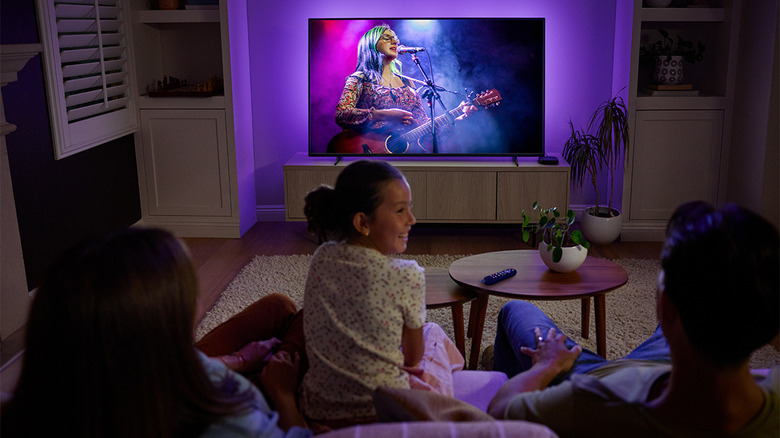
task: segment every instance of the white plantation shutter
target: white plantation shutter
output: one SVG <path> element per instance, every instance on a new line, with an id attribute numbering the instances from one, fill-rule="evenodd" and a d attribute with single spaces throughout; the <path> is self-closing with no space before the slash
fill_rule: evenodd
<path id="1" fill-rule="evenodd" d="M 134 132 L 137 127 L 137 117 L 133 100 L 132 65 L 129 44 L 127 13 L 120 0 L 37 0 L 41 39 L 43 43 L 48 97 L 54 142 L 55 158 L 59 159 Z"/>

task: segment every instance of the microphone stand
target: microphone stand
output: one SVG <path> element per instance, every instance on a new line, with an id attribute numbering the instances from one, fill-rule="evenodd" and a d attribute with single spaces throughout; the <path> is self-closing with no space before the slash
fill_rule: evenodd
<path id="1" fill-rule="evenodd" d="M 454 118 L 450 113 L 442 101 L 440 96 L 434 83 L 427 75 L 422 67 L 418 57 L 413 53 L 411 53 L 412 60 L 417 65 L 425 80 L 426 85 L 430 91 L 428 99 L 431 112 L 430 122 L 431 126 L 433 150 L 432 149 L 433 154 L 438 152 L 437 137 L 437 133 L 435 123 L 435 104 L 434 99 L 439 103 L 444 110 L 445 116 L 450 125 L 454 126 L 455 122 Z"/>

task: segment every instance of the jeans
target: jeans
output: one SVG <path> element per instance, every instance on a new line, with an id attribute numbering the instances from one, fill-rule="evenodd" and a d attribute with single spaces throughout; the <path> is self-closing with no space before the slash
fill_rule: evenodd
<path id="1" fill-rule="evenodd" d="M 505 372 L 509 378 L 519 373 L 528 370 L 532 365 L 531 357 L 524 354 L 519 349 L 524 346 L 536 349 L 537 341 L 534 332 L 534 328 L 539 328 L 545 337 L 550 328 L 554 328 L 558 334 L 560 331 L 553 321 L 543 312 L 530 302 L 519 300 L 514 300 L 506 304 L 499 312 L 497 332 L 495 341 L 493 370 Z M 650 337 L 624 358 L 629 359 L 657 360 L 656 361 L 670 362 L 669 346 L 659 325 Z M 570 371 L 556 377 L 551 384 L 559 383 L 575 373 L 586 373 L 605 364 L 607 360 L 590 350 L 584 348 Z M 565 343 L 568 348 L 572 348 L 578 344 L 567 337 Z"/>

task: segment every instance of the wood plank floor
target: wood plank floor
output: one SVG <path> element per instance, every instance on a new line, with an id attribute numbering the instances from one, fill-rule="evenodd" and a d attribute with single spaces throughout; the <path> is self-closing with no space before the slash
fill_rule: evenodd
<path id="1" fill-rule="evenodd" d="M 308 233 L 304 222 L 263 222 L 255 224 L 241 239 L 190 238 L 183 239 L 190 249 L 194 263 L 197 269 L 200 283 L 199 309 L 198 320 L 212 307 L 222 292 L 243 267 L 256 255 L 283 255 L 312 254 L 318 246 L 318 239 Z M 443 225 L 417 224 L 412 229 L 406 254 L 473 254 L 494 251 L 530 248 L 528 244 L 523 243 L 519 227 L 499 225 Z M 618 241 L 608 245 L 592 245 L 590 255 L 607 259 L 634 258 L 655 259 L 660 257 L 662 242 L 626 242 Z"/>

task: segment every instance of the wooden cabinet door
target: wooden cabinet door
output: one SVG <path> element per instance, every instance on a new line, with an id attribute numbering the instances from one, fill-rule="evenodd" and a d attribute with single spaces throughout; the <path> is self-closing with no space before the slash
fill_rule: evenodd
<path id="1" fill-rule="evenodd" d="M 202 216 L 231 217 L 231 197 L 225 110 L 140 110 L 143 148 L 143 175 L 149 214 L 153 216 Z"/>
<path id="2" fill-rule="evenodd" d="M 496 203 L 496 181 L 495 172 L 489 171 L 429 171 L 427 175 L 426 194 L 427 220 L 432 221 L 454 222 L 461 221 L 495 221 Z"/>
<path id="3" fill-rule="evenodd" d="M 720 167 L 723 124 L 723 110 L 684 111 L 654 110 L 650 111 L 637 111 L 631 181 L 630 220 L 667 220 L 680 203 L 695 200 L 704 200 L 717 204 Z"/>
<path id="4" fill-rule="evenodd" d="M 306 194 L 317 187 L 322 184 L 334 186 L 337 178 L 342 168 L 338 167 L 326 168 L 308 168 L 303 165 L 284 169 L 286 214 L 286 220 L 300 220 L 305 219 L 304 210 Z"/>
<path id="5" fill-rule="evenodd" d="M 532 210 L 533 202 L 538 201 L 541 207 L 546 208 L 557 207 L 559 211 L 565 213 L 568 207 L 569 172 L 564 170 L 559 172 L 536 172 L 532 171 L 518 172 L 498 172 L 497 220 L 508 222 L 522 222 L 521 214 L 523 210 L 533 218 L 537 216 Z"/>

